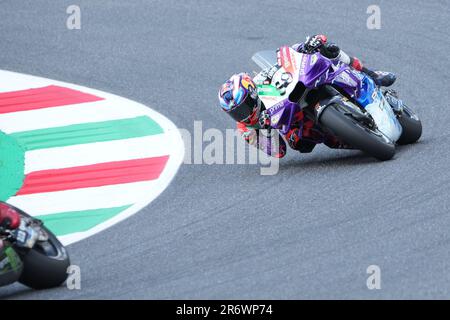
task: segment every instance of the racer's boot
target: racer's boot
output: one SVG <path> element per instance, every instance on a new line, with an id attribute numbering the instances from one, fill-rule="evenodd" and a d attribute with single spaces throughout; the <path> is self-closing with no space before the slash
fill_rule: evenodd
<path id="1" fill-rule="evenodd" d="M 388 87 L 392 85 L 393 85 L 396 80 L 396 75 L 393 73 L 382 71 L 373 71 L 363 66 L 362 71 L 371 77 L 378 86 Z"/>
<path id="2" fill-rule="evenodd" d="M 286 133 L 285 137 L 288 143 L 291 148 L 298 151 L 302 153 L 309 153 L 313 151 L 317 144 L 322 142 L 323 141 L 313 140 L 311 136 L 306 136 L 303 131 L 302 133 L 302 128 L 293 128 Z"/>

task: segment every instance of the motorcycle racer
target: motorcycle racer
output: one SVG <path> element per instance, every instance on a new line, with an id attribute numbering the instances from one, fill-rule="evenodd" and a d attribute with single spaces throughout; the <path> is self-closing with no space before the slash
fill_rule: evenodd
<path id="1" fill-rule="evenodd" d="M 286 155 L 286 144 L 277 132 L 271 130 L 269 135 L 263 135 L 261 129 L 270 129 L 270 120 L 265 111 L 265 107 L 258 96 L 255 83 L 247 72 L 234 75 L 221 86 L 218 96 L 222 109 L 236 121 L 238 130 L 247 143 L 263 151 L 270 156 L 281 158 Z M 344 63 L 357 70 L 369 75 L 377 85 L 386 87 L 391 85 L 396 81 L 396 76 L 390 72 L 373 71 L 365 67 L 358 58 L 349 56 L 335 44 L 328 42 L 326 35 L 316 35 L 307 38 L 305 42 L 293 45 L 292 48 L 298 52 L 309 54 L 319 52 L 327 58 Z M 295 124 L 284 136 L 290 147 L 302 153 L 310 153 L 317 144 L 323 143 L 332 148 L 348 148 L 333 136 L 323 134 L 316 126 L 312 120 L 305 120 L 302 110 L 295 115 Z"/>

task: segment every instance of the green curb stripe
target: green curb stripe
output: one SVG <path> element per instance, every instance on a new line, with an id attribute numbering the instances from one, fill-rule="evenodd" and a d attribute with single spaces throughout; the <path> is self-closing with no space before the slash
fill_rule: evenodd
<path id="1" fill-rule="evenodd" d="M 127 206 L 89 210 L 84 211 L 66 212 L 35 217 L 44 222 L 45 226 L 58 236 L 61 236 L 73 233 L 86 231 L 111 218 L 132 206 L 133 205 L 125 205 Z"/>
<path id="2" fill-rule="evenodd" d="M 25 155 L 25 150 L 11 137 L 0 131 L 0 200 L 5 201 L 16 194 L 16 193 L 21 187 L 24 179 Z"/>
<path id="3" fill-rule="evenodd" d="M 88 123 L 78 124 L 60 127 L 56 127 L 13 133 L 9 136 L 15 139 L 28 151 L 39 149 L 58 147 L 73 145 L 124 139 L 160 134 L 164 132 L 158 123 L 146 116 L 142 116 L 134 118 Z"/>

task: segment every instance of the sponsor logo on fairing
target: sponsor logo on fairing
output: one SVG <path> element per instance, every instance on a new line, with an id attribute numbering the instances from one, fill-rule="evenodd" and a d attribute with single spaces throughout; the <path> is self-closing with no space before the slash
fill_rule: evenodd
<path id="1" fill-rule="evenodd" d="M 306 70 L 304 69 L 306 69 L 306 65 L 308 60 L 308 56 L 306 55 L 302 55 L 302 60 L 300 65 L 299 72 L 302 75 L 304 75 Z"/>
<path id="2" fill-rule="evenodd" d="M 278 124 L 279 121 L 281 116 L 281 113 L 279 113 L 277 114 L 272 116 L 271 119 L 272 124 L 274 125 Z"/>
<path id="3" fill-rule="evenodd" d="M 269 108 L 269 112 L 273 114 L 277 112 L 282 108 L 284 107 L 284 101 L 281 101 Z"/>
<path id="4" fill-rule="evenodd" d="M 287 72 L 282 74 L 281 79 L 282 80 L 286 83 L 290 84 L 293 80 L 293 77 L 291 73 Z"/>
<path id="5" fill-rule="evenodd" d="M 272 67 L 269 69 L 265 70 L 260 74 L 266 79 L 264 82 L 264 84 L 270 84 L 271 81 L 276 72 L 278 71 L 280 67 L 276 65 Z"/>
<path id="6" fill-rule="evenodd" d="M 349 72 L 345 71 L 340 74 L 339 74 L 337 78 L 342 82 L 346 84 L 351 87 L 356 87 L 357 85 L 357 84 L 351 77 L 348 73 Z"/>
<path id="7" fill-rule="evenodd" d="M 377 90 L 374 90 L 371 97 L 373 101 L 376 101 L 377 100 L 377 96 L 378 96 Z"/>
<path id="8" fill-rule="evenodd" d="M 278 49 L 277 52 L 277 63 L 280 67 L 281 65 L 282 67 L 283 63 L 281 55 L 281 49 Z"/>

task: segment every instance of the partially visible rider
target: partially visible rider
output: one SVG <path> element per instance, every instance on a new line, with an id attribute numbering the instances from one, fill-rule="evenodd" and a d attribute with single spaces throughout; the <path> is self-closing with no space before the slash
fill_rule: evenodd
<path id="1" fill-rule="evenodd" d="M 237 123 L 238 130 L 247 143 L 260 149 L 271 156 L 279 158 L 284 157 L 286 153 L 286 144 L 273 129 L 270 137 L 260 134 L 261 129 L 270 128 L 270 120 L 265 111 L 265 106 L 258 96 L 255 83 L 247 72 L 234 75 L 220 87 L 218 96 L 222 109 L 232 117 Z M 293 49 L 302 53 L 309 53 L 319 52 L 327 58 L 340 61 L 359 71 L 366 73 L 380 86 L 390 86 L 395 82 L 396 76 L 390 72 L 373 71 L 365 67 L 358 58 L 349 56 L 335 44 L 328 42 L 326 35 L 316 35 L 307 38 L 306 42 L 293 45 Z M 331 148 L 348 148 L 333 136 L 325 134 L 310 120 L 305 120 L 302 110 L 296 114 L 290 130 L 284 136 L 290 147 L 303 153 L 310 153 L 318 143 L 324 143 Z"/>
<path id="2" fill-rule="evenodd" d="M 14 210 L 7 205 L 4 205 L 6 204 L 0 202 L 0 233 L 3 231 L 10 231 L 15 229 L 19 227 L 20 225 L 21 218 L 19 214 Z M 2 241 L 0 237 L 0 253 L 2 252 L 1 247 L 2 249 Z"/>
<path id="3" fill-rule="evenodd" d="M 20 259 L 15 251 L 11 249 L 11 244 L 6 241 L 4 241 L 0 237 L 0 286 L 8 285 L 15 282 L 19 280 L 22 270 L 22 263 Z M 0 203 L 0 233 L 13 230 L 19 227 L 20 225 L 21 218 L 19 214 L 8 206 L 1 202 Z"/>
<path id="4" fill-rule="evenodd" d="M 20 224 L 21 218 L 19 214 L 14 210 L 7 205 L 0 203 L 0 231 L 1 229 L 12 230 L 18 228 Z"/>

